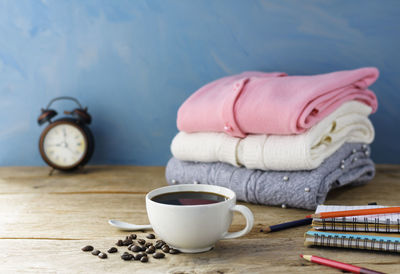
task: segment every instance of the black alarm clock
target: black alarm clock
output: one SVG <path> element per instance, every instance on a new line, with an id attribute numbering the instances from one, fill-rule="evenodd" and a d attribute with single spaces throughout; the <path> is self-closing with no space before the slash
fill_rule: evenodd
<path id="1" fill-rule="evenodd" d="M 46 163 L 55 169 L 66 171 L 70 171 L 83 166 L 90 160 L 94 150 L 94 138 L 92 133 L 88 126 L 91 122 L 91 117 L 86 108 L 82 108 L 78 100 L 72 97 L 63 96 L 55 98 L 49 102 L 46 108 L 41 110 L 41 114 L 38 119 L 39 126 L 47 122 L 49 123 L 40 136 L 39 144 L 39 148 L 41 156 Z M 58 100 L 70 100 L 75 102 L 80 107 L 70 111 L 63 111 L 68 116 L 52 121 L 57 114 L 56 110 L 50 109 L 51 104 Z"/>

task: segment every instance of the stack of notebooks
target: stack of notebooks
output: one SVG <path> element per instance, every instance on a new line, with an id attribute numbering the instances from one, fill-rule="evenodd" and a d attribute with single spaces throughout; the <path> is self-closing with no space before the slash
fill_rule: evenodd
<path id="1" fill-rule="evenodd" d="M 319 219 L 313 219 L 312 225 L 312 229 L 305 233 L 305 246 L 317 246 L 336 247 L 360 249 L 395 252 L 400 252 L 400 213 L 384 214 L 333 218 Z M 317 207 L 316 214 L 326 212 L 350 210 L 363 209 L 381 208 L 385 206 L 329 206 L 321 205 Z"/>

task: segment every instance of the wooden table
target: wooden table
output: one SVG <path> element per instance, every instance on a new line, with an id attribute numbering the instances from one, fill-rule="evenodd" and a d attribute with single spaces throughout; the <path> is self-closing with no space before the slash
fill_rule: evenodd
<path id="1" fill-rule="evenodd" d="M 393 254 L 331 248 L 307 248 L 303 246 L 303 234 L 310 227 L 301 227 L 269 234 L 259 233 L 260 228 L 266 225 L 302 218 L 311 211 L 246 204 L 255 214 L 255 226 L 250 234 L 242 238 L 220 241 L 212 251 L 199 254 L 189 254 L 169 255 L 164 259 L 158 260 L 152 259 L 146 264 L 135 261 L 121 261 L 120 256 L 126 247 L 119 248 L 119 253 L 111 254 L 105 260 L 81 251 L 81 247 L 90 244 L 104 252 L 117 241 L 129 234 L 115 229 L 107 224 L 107 219 L 118 219 L 139 224 L 148 224 L 145 208 L 145 193 L 155 188 L 165 185 L 164 167 L 107 166 L 89 166 L 81 173 L 70 174 L 55 172 L 52 176 L 48 176 L 49 169 L 45 167 L 0 167 L 0 273 L 28 272 L 51 273 L 100 273 L 104 272 L 123 273 L 290 273 L 341 273 L 333 269 L 306 262 L 299 257 L 299 253 L 319 255 L 390 273 L 400 273 L 400 256 Z M 369 184 L 361 187 L 345 187 L 331 192 L 325 204 L 340 204 L 353 205 L 374 202 L 385 205 L 400 205 L 400 166 L 380 165 L 375 180 Z M 244 217 L 235 214 L 232 230 L 238 230 L 243 227 Z M 141 237 L 147 234 L 140 232 Z"/>

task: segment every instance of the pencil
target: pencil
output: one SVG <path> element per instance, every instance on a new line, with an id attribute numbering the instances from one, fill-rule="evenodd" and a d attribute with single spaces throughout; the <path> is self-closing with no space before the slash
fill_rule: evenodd
<path id="1" fill-rule="evenodd" d="M 269 233 L 269 232 L 273 232 L 289 228 L 300 226 L 307 225 L 312 223 L 312 218 L 304 218 L 306 219 L 302 219 L 288 222 L 280 224 L 269 226 L 262 230 L 262 232 Z"/>
<path id="2" fill-rule="evenodd" d="M 369 269 L 356 266 L 349 264 L 344 263 L 337 261 L 332 260 L 325 258 L 312 255 L 302 255 L 302 254 L 299 256 L 306 260 L 311 262 L 323 265 L 342 270 L 347 271 L 354 273 L 365 274 L 383 274 L 383 272 L 380 272 Z"/>
<path id="3" fill-rule="evenodd" d="M 319 218 L 323 219 L 326 218 L 345 217 L 350 216 L 371 215 L 379 214 L 392 213 L 400 213 L 400 207 L 387 207 L 383 208 L 363 209 L 355 210 L 339 211 L 318 213 L 306 216 L 307 217 L 315 218 Z"/>

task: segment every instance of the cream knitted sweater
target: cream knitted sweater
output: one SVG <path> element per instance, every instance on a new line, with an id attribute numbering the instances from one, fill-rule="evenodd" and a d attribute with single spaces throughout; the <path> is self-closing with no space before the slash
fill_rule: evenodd
<path id="1" fill-rule="evenodd" d="M 374 129 L 368 117 L 372 110 L 369 106 L 355 101 L 351 101 L 344 104 L 305 133 L 298 135 L 249 135 L 243 139 L 230 136 L 224 133 L 205 132 L 195 133 L 179 132 L 172 141 L 171 150 L 174 157 L 180 160 L 186 161 L 215 162 L 219 161 L 229 163 L 235 166 L 244 166 L 250 169 L 275 170 L 308 170 L 316 168 L 327 158 L 346 142 L 370 144 L 374 138 Z"/>

